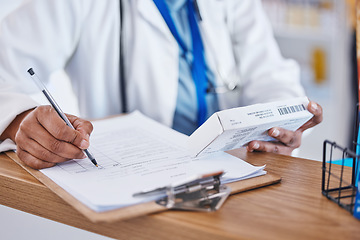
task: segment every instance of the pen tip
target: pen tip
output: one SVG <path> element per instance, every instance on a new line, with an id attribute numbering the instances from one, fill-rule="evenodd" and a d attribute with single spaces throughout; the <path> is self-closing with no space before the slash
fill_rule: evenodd
<path id="1" fill-rule="evenodd" d="M 98 164 L 94 165 L 97 167 L 98 167 Z"/>

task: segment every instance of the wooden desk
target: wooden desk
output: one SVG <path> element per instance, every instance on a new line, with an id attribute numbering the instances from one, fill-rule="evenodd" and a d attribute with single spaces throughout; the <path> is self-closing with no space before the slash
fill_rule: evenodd
<path id="1" fill-rule="evenodd" d="M 309 160 L 265 153 L 248 153 L 239 150 L 231 152 L 255 165 L 267 165 L 266 169 L 282 176 L 282 183 L 255 190 L 231 196 L 218 212 L 210 213 L 169 211 L 110 224 L 105 223 L 95 224 L 88 220 L 3 154 L 0 154 L 0 204 L 66 224 L 113 238 L 128 239 L 251 239 L 360 239 L 360 222 L 354 218 L 347 212 L 326 198 L 321 193 L 321 163 Z"/>

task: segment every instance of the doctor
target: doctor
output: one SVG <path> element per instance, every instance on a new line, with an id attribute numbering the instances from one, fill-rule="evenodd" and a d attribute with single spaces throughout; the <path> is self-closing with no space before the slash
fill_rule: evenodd
<path id="1" fill-rule="evenodd" d="M 70 78 L 79 102 L 81 116 L 85 118 L 97 118 L 137 110 L 154 119 L 183 133 L 190 134 L 216 110 L 305 95 L 299 81 L 299 70 L 295 61 L 283 59 L 277 46 L 259 0 L 198 0 L 196 5 L 194 1 L 180 0 L 86 0 L 28 0 L 2 22 L 0 36 L 0 152 L 16 148 L 19 158 L 34 169 L 45 168 L 69 159 L 85 157 L 81 150 L 88 147 L 92 126 L 90 122 L 75 116 L 69 116 L 76 130 L 69 129 L 50 106 L 38 106 L 29 95 L 38 91 L 27 75 L 26 70 L 32 66 L 43 81 L 47 80 L 52 72 L 63 68 Z M 249 144 L 248 151 L 263 151 L 289 154 L 300 145 L 302 132 L 322 121 L 322 108 L 312 101 L 307 109 L 315 115 L 311 120 L 295 132 L 277 128 L 269 129 L 269 134 L 278 139 L 278 143 L 254 141 Z"/>

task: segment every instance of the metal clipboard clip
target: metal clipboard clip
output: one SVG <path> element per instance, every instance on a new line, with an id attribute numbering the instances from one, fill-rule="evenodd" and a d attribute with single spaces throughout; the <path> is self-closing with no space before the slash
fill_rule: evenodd
<path id="1" fill-rule="evenodd" d="M 185 182 L 174 185 L 163 187 L 148 191 L 141 192 L 134 194 L 134 197 L 147 197 L 163 195 L 165 196 L 156 201 L 156 203 L 170 209 L 201 211 L 215 211 L 219 209 L 228 197 L 231 191 L 230 187 L 221 184 L 220 178 L 223 174 L 222 170 L 221 172 L 217 172 L 203 175 L 196 177 Z"/>

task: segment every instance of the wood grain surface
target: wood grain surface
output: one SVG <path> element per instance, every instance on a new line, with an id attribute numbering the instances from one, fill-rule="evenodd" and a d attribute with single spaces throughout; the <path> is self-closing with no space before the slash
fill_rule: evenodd
<path id="1" fill-rule="evenodd" d="M 266 169 L 283 177 L 281 183 L 230 196 L 219 211 L 211 213 L 188 212 L 182 211 L 169 211 L 112 223 L 93 223 L 78 212 L 5 155 L 0 153 L 0 204 L 40 216 L 69 225 L 114 238 L 123 239 L 360 239 L 360 222 L 349 213 L 321 195 L 321 163 L 314 161 L 267 153 L 247 153 L 242 149 L 230 151 L 231 153 L 255 165 L 267 165 Z"/>

